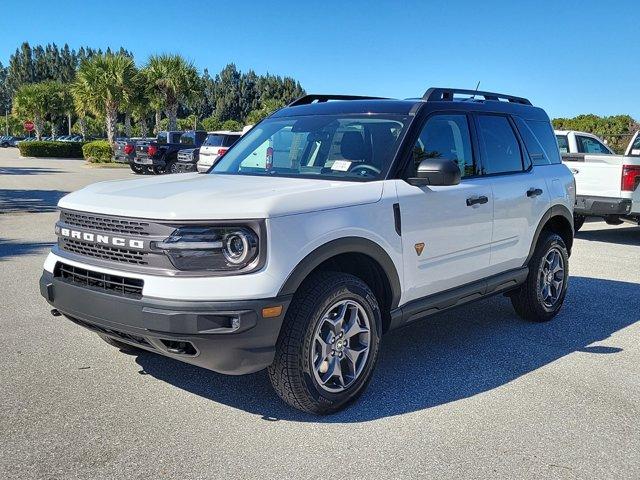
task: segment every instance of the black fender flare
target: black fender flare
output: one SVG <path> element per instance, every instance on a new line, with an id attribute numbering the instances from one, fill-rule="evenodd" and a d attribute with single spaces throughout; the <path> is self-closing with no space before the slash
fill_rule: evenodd
<path id="1" fill-rule="evenodd" d="M 391 287 L 391 309 L 396 308 L 399 304 L 401 293 L 400 279 L 396 267 L 388 253 L 378 244 L 368 239 L 361 237 L 344 237 L 326 243 L 315 249 L 301 260 L 289 275 L 277 295 L 293 295 L 302 283 L 312 271 L 325 261 L 340 254 L 351 253 L 358 253 L 366 255 L 378 263 L 386 275 Z"/>
<path id="2" fill-rule="evenodd" d="M 528 264 L 533 255 L 540 235 L 544 227 L 550 219 L 556 216 L 564 217 L 568 222 L 571 228 L 571 233 L 572 239 L 575 233 L 573 214 L 565 205 L 557 204 L 548 209 L 543 215 L 539 223 L 535 232 L 528 256 L 524 263 L 525 267 Z M 571 246 L 568 245 L 569 251 L 570 252 Z"/>

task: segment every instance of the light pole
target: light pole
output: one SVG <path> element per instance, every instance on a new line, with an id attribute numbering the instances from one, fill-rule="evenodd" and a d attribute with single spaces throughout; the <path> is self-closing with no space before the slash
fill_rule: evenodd
<path id="1" fill-rule="evenodd" d="M 6 133 L 5 131 L 6 136 L 9 136 L 8 118 L 8 110 L 9 109 L 5 108 L 5 127 Z"/>

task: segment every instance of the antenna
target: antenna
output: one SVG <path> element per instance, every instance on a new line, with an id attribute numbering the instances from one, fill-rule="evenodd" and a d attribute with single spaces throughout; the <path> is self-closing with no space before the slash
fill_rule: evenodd
<path id="1" fill-rule="evenodd" d="M 478 81 L 476 87 L 474 91 L 474 93 L 471 98 L 471 99 L 475 99 L 475 95 L 478 91 L 480 85 L 480 81 Z"/>

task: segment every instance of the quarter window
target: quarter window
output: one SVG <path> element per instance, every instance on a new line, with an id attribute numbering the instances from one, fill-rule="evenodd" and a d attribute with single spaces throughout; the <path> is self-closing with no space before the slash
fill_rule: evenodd
<path id="1" fill-rule="evenodd" d="M 523 171 L 523 161 L 519 143 L 512 127 L 507 117 L 496 115 L 479 115 L 478 118 L 480 143 L 483 151 L 483 173 L 488 174 L 511 173 Z"/>
<path id="2" fill-rule="evenodd" d="M 459 114 L 451 115 L 436 115 L 428 119 L 413 149 L 413 162 L 408 173 L 409 178 L 416 176 L 417 168 L 421 161 L 428 158 L 436 158 L 449 159 L 455 161 L 460 169 L 462 177 L 477 175 L 478 169 L 472 152 L 468 121 L 466 115 Z"/>

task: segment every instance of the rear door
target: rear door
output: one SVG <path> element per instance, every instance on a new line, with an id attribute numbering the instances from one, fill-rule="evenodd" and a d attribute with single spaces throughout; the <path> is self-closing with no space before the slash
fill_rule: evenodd
<path id="1" fill-rule="evenodd" d="M 475 116 L 484 172 L 491 180 L 493 195 L 493 232 L 491 241 L 490 272 L 495 274 L 521 267 L 529 253 L 535 231 L 542 216 L 550 206 L 550 198 L 543 172 L 534 166 L 528 156 L 513 119 L 509 115 L 482 113 Z"/>
<path id="2" fill-rule="evenodd" d="M 399 198 L 401 215 L 405 294 L 402 300 L 410 301 L 479 280 L 485 277 L 490 264 L 490 246 L 492 234 L 493 206 L 491 179 L 480 175 L 479 156 L 471 134 L 473 128 L 470 117 L 464 113 L 435 113 L 427 119 L 413 150 L 412 159 L 403 178 L 414 177 L 417 166 L 424 158 L 434 157 L 451 159 L 457 162 L 461 170 L 462 180 L 458 186 L 413 186 L 402 180 L 397 181 L 397 193 Z"/>

